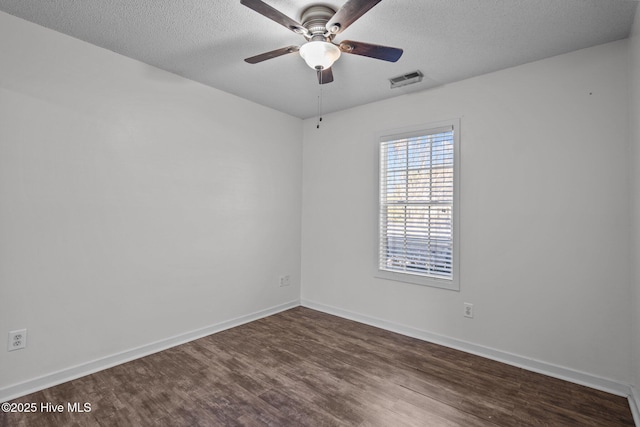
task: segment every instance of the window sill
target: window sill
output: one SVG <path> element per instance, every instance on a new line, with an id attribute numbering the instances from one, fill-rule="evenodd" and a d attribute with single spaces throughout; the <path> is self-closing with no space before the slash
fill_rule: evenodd
<path id="1" fill-rule="evenodd" d="M 440 279 L 432 277 L 408 274 L 404 273 L 381 270 L 377 270 L 374 275 L 374 277 L 381 279 L 406 283 L 443 289 L 455 291 L 459 291 L 459 283 L 455 278 L 451 280 L 444 279 Z"/>

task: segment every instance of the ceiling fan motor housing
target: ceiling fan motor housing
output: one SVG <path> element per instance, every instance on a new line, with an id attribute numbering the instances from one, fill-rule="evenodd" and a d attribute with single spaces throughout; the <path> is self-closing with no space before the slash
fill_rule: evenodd
<path id="1" fill-rule="evenodd" d="M 302 25 L 308 30 L 311 35 L 311 38 L 319 39 L 318 35 L 321 36 L 325 39 L 332 38 L 333 34 L 327 35 L 327 31 L 326 24 L 335 14 L 337 12 L 328 6 L 318 5 L 316 6 L 312 6 L 304 10 L 301 17 Z"/>

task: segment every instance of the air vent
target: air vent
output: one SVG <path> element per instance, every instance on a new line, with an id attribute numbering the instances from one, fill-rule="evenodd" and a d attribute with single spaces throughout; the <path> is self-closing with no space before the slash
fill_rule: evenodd
<path id="1" fill-rule="evenodd" d="M 396 88 L 419 82 L 423 80 L 423 75 L 418 69 L 417 71 L 411 72 L 397 77 L 391 78 L 389 80 L 391 84 L 391 89 Z"/>

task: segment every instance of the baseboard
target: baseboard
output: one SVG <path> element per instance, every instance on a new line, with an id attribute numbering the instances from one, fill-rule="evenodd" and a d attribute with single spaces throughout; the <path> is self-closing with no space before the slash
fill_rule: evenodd
<path id="1" fill-rule="evenodd" d="M 638 390 L 634 387 L 630 385 L 630 393 L 628 398 L 630 407 L 633 417 L 636 426 L 640 426 L 640 395 Z"/>
<path id="2" fill-rule="evenodd" d="M 71 367 L 20 383 L 0 388 L 0 402 L 4 402 L 66 382 L 84 376 L 161 351 L 219 332 L 299 306 L 300 302 L 296 300 L 212 325 L 122 352 Z"/>
<path id="3" fill-rule="evenodd" d="M 380 319 L 303 299 L 301 303 L 302 306 L 397 333 L 469 353 L 542 374 L 603 391 L 616 395 L 631 398 L 631 386 L 582 372 L 513 354 L 483 346 L 447 337 Z M 638 419 L 634 418 L 639 427 Z"/>

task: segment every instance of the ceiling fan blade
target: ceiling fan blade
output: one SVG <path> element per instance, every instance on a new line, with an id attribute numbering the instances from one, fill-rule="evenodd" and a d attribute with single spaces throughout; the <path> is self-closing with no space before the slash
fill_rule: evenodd
<path id="1" fill-rule="evenodd" d="M 326 84 L 334 81 L 333 76 L 332 69 L 331 67 L 322 70 L 318 70 L 317 73 L 319 84 Z"/>
<path id="2" fill-rule="evenodd" d="M 252 64 L 254 64 L 270 59 L 274 58 L 291 53 L 298 52 L 299 48 L 298 46 L 290 46 L 286 47 L 267 52 L 245 59 L 245 62 Z"/>
<path id="3" fill-rule="evenodd" d="M 327 23 L 326 27 L 328 31 L 334 34 L 337 34 L 343 31 L 355 21 L 381 1 L 382 0 L 348 0 Z"/>
<path id="4" fill-rule="evenodd" d="M 403 55 L 403 50 L 398 48 L 384 46 L 361 42 L 347 40 L 340 43 L 339 47 L 342 52 L 351 54 L 360 55 L 391 62 L 395 62 Z"/>
<path id="5" fill-rule="evenodd" d="M 260 0 L 241 0 L 240 3 L 268 18 L 296 33 L 303 34 L 307 34 L 308 30 L 299 23 L 285 15 L 276 9 Z"/>

